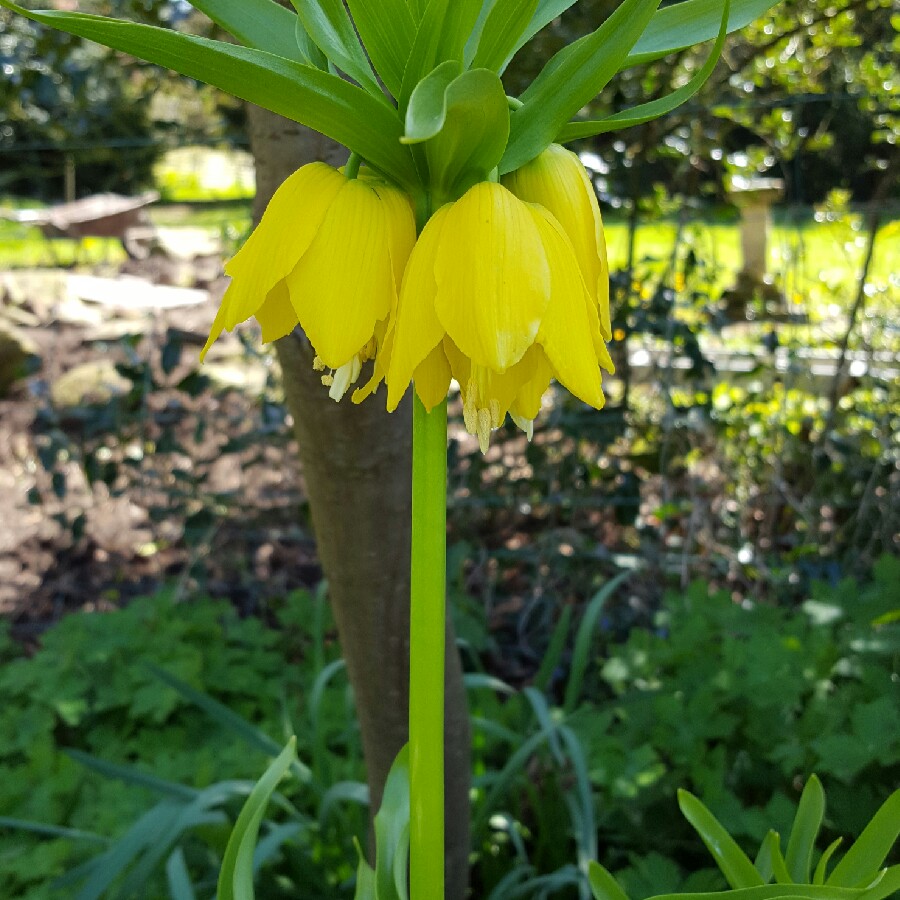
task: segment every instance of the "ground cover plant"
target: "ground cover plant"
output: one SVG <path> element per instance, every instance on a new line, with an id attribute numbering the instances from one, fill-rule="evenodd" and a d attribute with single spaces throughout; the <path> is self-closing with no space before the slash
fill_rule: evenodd
<path id="1" fill-rule="evenodd" d="M 596 841 L 598 857 L 635 900 L 661 892 L 724 888 L 674 809 L 676 790 L 684 786 L 700 798 L 748 852 L 773 828 L 787 834 L 805 772 L 817 771 L 827 787 L 829 837 L 858 835 L 897 782 L 900 742 L 889 694 L 900 644 L 896 621 L 900 567 L 885 556 L 862 586 L 848 579 L 834 588 L 819 582 L 801 607 L 737 604 L 701 583 L 668 596 L 653 617 L 653 628 L 635 627 L 624 641 L 606 629 L 601 614 L 627 579 L 598 595 L 573 626 L 571 615 L 560 616 L 553 641 L 525 691 L 499 681 L 490 654 L 470 651 L 502 636 L 489 634 L 484 621 L 469 628 L 468 678 L 475 733 L 475 823 L 473 886 L 477 896 L 541 896 L 542 885 L 563 897 L 575 849 Z M 2 646 L 3 730 L 0 810 L 62 830 L 42 835 L 3 826 L 0 871 L 13 896 L 50 897 L 53 882 L 97 852 L 112 850 L 129 826 L 180 786 L 197 791 L 223 785 L 215 817 L 174 834 L 139 896 L 179 898 L 165 864 L 177 850 L 199 894 L 214 882 L 232 820 L 264 763 L 289 733 L 297 734 L 301 774 L 281 788 L 291 804 L 268 809 L 270 848 L 259 885 L 263 896 L 352 896 L 353 836 L 365 841 L 366 801 L 359 734 L 324 593 L 297 592 L 270 603 L 263 617 L 239 618 L 229 602 L 183 598 L 171 589 L 115 612 L 72 614 L 45 634 L 40 651 L 30 657 L 6 637 Z M 202 706 L 204 696 L 224 705 L 238 720 Z M 160 670 L 188 685 L 188 693 L 170 688 Z M 125 879 L 140 860 L 122 852 Z M 106 871 L 113 884 L 127 887 L 111 861 Z"/>

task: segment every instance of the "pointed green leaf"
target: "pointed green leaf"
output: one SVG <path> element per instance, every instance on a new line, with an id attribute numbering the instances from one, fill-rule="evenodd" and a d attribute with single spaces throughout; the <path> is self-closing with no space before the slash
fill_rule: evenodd
<path id="1" fill-rule="evenodd" d="M 166 863 L 166 877 L 171 900 L 196 900 L 196 896 L 182 848 L 178 847 L 170 855 Z"/>
<path id="2" fill-rule="evenodd" d="M 754 861 L 754 866 L 759 873 L 764 883 L 766 884 L 772 880 L 774 873 L 773 852 L 774 848 L 780 841 L 780 837 L 778 833 L 773 830 L 769 830 L 761 843 L 760 848 Z"/>
<path id="3" fill-rule="evenodd" d="M 302 60 L 316 68 L 324 71 L 328 71 L 328 59 L 318 46 L 317 46 L 308 33 L 299 17 L 297 17 L 295 30 L 296 42 L 302 57 Z"/>
<path id="4" fill-rule="evenodd" d="M 346 8 L 341 0 L 292 0 L 298 16 L 308 34 L 325 56 L 333 62 L 335 66 L 361 85 L 379 95 L 381 90 Z"/>
<path id="5" fill-rule="evenodd" d="M 632 573 L 622 572 L 603 586 L 588 603 L 577 632 L 569 677 L 566 687 L 564 699 L 564 709 L 570 713 L 574 711 L 579 697 L 590 656 L 591 645 L 595 628 L 604 607 L 614 592 Z"/>
<path id="6" fill-rule="evenodd" d="M 163 780 L 130 765 L 119 765 L 97 757 L 74 748 L 64 748 L 63 752 L 72 759 L 108 778 L 118 779 L 128 784 L 146 788 L 165 795 L 169 795 L 182 800 L 189 801 L 195 799 L 200 792 L 185 784 Z"/>
<path id="7" fill-rule="evenodd" d="M 626 65 L 630 66 L 656 59 L 667 54 L 713 38 L 717 35 L 722 15 L 721 0 L 685 0 L 657 11 L 644 32 L 627 57 Z M 780 0 L 733 0 L 728 20 L 727 32 L 731 33 L 748 25 L 776 4 Z"/>
<path id="8" fill-rule="evenodd" d="M 834 853 L 843 842 L 843 838 L 839 837 L 830 844 L 823 853 L 818 862 L 814 873 L 812 883 L 818 885 L 824 884 L 827 873 L 827 867 L 830 860 Z"/>
<path id="9" fill-rule="evenodd" d="M 561 143 L 606 132 L 638 125 L 666 114 L 690 99 L 705 83 L 717 65 L 727 33 L 726 29 L 731 0 L 724 0 L 717 39 L 705 63 L 687 83 L 670 94 L 656 100 L 617 113 L 600 120 L 568 123 L 562 130 L 558 138 Z"/>
<path id="10" fill-rule="evenodd" d="M 751 862 L 724 828 L 699 799 L 685 790 L 678 790 L 678 802 L 682 813 L 698 833 L 731 887 L 735 889 L 762 886 L 764 881 Z"/>
<path id="11" fill-rule="evenodd" d="M 579 0 L 540 0 L 529 25 L 519 39 L 511 54 L 511 58 L 540 31 L 577 2 Z"/>
<path id="12" fill-rule="evenodd" d="M 573 606 L 567 604 L 563 607 L 560 618 L 555 627 L 546 651 L 543 656 L 540 668 L 534 678 L 534 684 L 537 689 L 546 693 L 549 688 L 552 677 L 560 664 L 571 622 Z"/>
<path id="13" fill-rule="evenodd" d="M 187 700 L 201 709 L 211 718 L 253 747 L 270 756 L 277 757 L 282 751 L 282 747 L 259 728 L 204 692 L 200 691 L 163 669 L 153 664 L 145 664 L 145 668 L 161 681 L 170 687 Z M 292 765 L 294 775 L 302 782 L 308 783 L 313 779 L 310 770 L 296 759 Z"/>
<path id="14" fill-rule="evenodd" d="M 718 892 L 700 893 L 678 893 L 653 896 L 650 900 L 864 900 L 862 892 L 850 889 L 807 885 L 791 885 L 787 887 L 776 884 Z"/>
<path id="15" fill-rule="evenodd" d="M 485 22 L 472 65 L 500 72 L 504 70 L 512 57 L 538 6 L 538 0 L 496 0 Z"/>
<path id="16" fill-rule="evenodd" d="M 792 885 L 795 883 L 788 870 L 781 848 L 780 834 L 774 831 L 770 831 L 771 839 L 770 848 L 772 869 L 776 883 L 783 885 Z"/>
<path id="17" fill-rule="evenodd" d="M 353 840 L 357 851 L 359 860 L 358 864 L 356 886 L 354 894 L 354 900 L 378 900 L 377 887 L 375 872 L 366 860 L 361 847 L 357 838 L 355 836 Z"/>
<path id="18" fill-rule="evenodd" d="M 416 33 L 416 25 L 406 0 L 347 0 L 351 15 L 368 54 L 382 80 L 394 97 L 399 95 L 404 73 Z"/>
<path id="19" fill-rule="evenodd" d="M 595 900 L 629 900 L 627 895 L 618 883 L 612 874 L 597 862 L 591 862 L 588 872 L 589 883 Z"/>
<path id="20" fill-rule="evenodd" d="M 380 808 L 374 819 L 376 846 L 375 881 L 378 900 L 408 900 L 407 871 L 409 852 L 410 804 L 409 749 L 408 744 L 402 748 L 392 765 L 386 780 Z"/>
<path id="21" fill-rule="evenodd" d="M 48 837 L 64 838 L 74 840 L 81 840 L 94 843 L 107 844 L 111 842 L 109 838 L 91 832 L 59 826 L 45 824 L 28 820 L 23 820 L 4 816 L 0 816 L 0 828 L 5 828 L 24 831 Z"/>
<path id="22" fill-rule="evenodd" d="M 296 738 L 292 737 L 282 752 L 271 764 L 254 788 L 241 811 L 227 845 L 218 882 L 218 900 L 253 900 L 253 858 L 259 830 L 269 800 L 281 779 L 289 769 L 296 756 Z"/>
<path id="23" fill-rule="evenodd" d="M 883 865 L 885 859 L 900 835 L 900 789 L 898 789 L 885 802 L 875 814 L 861 834 L 849 849 L 827 879 L 826 884 L 848 887 L 866 886 L 861 883 L 873 877 Z"/>
<path id="24" fill-rule="evenodd" d="M 479 12 L 474 25 L 468 37 L 464 51 L 464 62 L 466 67 L 470 67 L 473 58 L 478 46 L 483 28 L 489 14 L 496 0 L 481 0 Z"/>
<path id="25" fill-rule="evenodd" d="M 422 81 L 410 100 L 407 121 L 413 132 L 403 139 L 411 143 L 422 143 L 428 164 L 430 184 L 439 204 L 458 197 L 476 182 L 486 180 L 497 165 L 505 149 L 509 130 L 509 113 L 506 95 L 499 77 L 487 69 L 472 69 L 448 80 L 459 64 L 451 61 L 439 66 L 433 77 Z"/>
<path id="26" fill-rule="evenodd" d="M 793 881 L 799 883 L 811 883 L 812 856 L 825 812 L 825 796 L 821 783 L 815 774 L 807 781 L 800 799 L 788 842 L 785 861 Z"/>
<path id="27" fill-rule="evenodd" d="M 900 865 L 894 865 L 884 871 L 882 875 L 874 886 L 864 891 L 858 900 L 885 900 L 900 893 Z"/>
<path id="28" fill-rule="evenodd" d="M 261 50 L 289 59 L 304 61 L 294 38 L 296 17 L 273 0 L 192 0 L 192 5 L 244 45 Z"/>
<path id="29" fill-rule="evenodd" d="M 466 42 L 477 20 L 481 6 L 481 0 L 431 0 L 418 27 L 403 76 L 399 100 L 400 110 L 405 110 L 411 95 L 421 80 L 442 63 L 450 61 L 463 62 Z"/>
<path id="30" fill-rule="evenodd" d="M 241 99 L 257 104 L 314 129 L 349 147 L 405 187 L 415 187 L 418 179 L 412 157 L 408 149 L 400 145 L 401 123 L 389 104 L 334 75 L 257 50 L 158 28 L 96 16 L 53 11 L 39 12 L 26 10 L 9 0 L 0 0 L 0 5 L 38 22 L 72 34 L 90 39 L 213 85 Z"/>
<path id="31" fill-rule="evenodd" d="M 600 28 L 557 53 L 522 96 L 523 106 L 512 115 L 509 145 L 500 167 L 501 174 L 514 170 L 534 158 L 552 143 L 570 118 L 599 93 L 620 68 L 629 51 L 643 31 L 660 0 L 625 0 Z"/>

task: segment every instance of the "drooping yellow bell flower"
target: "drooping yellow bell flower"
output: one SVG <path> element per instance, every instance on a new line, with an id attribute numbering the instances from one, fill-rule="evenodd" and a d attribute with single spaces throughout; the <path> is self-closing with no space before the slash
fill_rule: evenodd
<path id="1" fill-rule="evenodd" d="M 558 144 L 552 144 L 536 158 L 519 169 L 504 176 L 502 181 L 519 199 L 542 205 L 556 218 L 572 243 L 585 281 L 596 303 L 603 338 L 608 341 L 612 338 L 609 301 L 609 270 L 606 245 L 600 208 L 590 177 L 576 154 Z"/>
<path id="2" fill-rule="evenodd" d="M 491 429 L 500 426 L 508 413 L 529 433 L 543 394 L 554 377 L 583 401 L 599 408 L 604 404 L 599 366 L 612 372 L 612 364 L 602 339 L 596 301 L 584 281 L 574 246 L 559 221 L 545 207 L 521 201 L 500 184 L 485 182 L 474 186 L 457 201 L 443 206 L 425 226 L 410 257 L 403 280 L 398 308 L 384 346 L 382 367 L 388 386 L 388 410 L 395 409 L 411 381 L 427 410 L 445 397 L 452 376 L 460 383 L 466 427 L 486 450 Z M 358 400 L 370 391 L 368 387 L 353 398 Z"/>
<path id="3" fill-rule="evenodd" d="M 404 192 L 367 173 L 355 180 L 319 161 L 302 167 L 285 181 L 272 198 L 257 228 L 224 269 L 232 280 L 224 296 L 203 355 L 222 332 L 253 316 L 260 323 L 264 342 L 287 336 L 299 322 L 316 352 L 316 368 L 333 370 L 322 378 L 337 401 L 358 378 L 363 363 L 373 356 L 386 330 L 388 317 L 396 305 L 403 272 L 415 239 L 415 222 L 411 205 Z"/>

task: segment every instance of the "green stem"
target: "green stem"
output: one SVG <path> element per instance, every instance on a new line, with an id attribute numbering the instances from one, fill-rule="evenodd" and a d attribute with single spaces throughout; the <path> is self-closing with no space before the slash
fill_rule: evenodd
<path id="1" fill-rule="evenodd" d="M 446 609 L 445 591 L 446 560 L 447 401 L 427 413 L 418 397 L 414 396 L 410 638 L 410 695 L 409 718 L 411 802 L 410 859 L 411 900 L 444 900 L 444 684 Z"/>

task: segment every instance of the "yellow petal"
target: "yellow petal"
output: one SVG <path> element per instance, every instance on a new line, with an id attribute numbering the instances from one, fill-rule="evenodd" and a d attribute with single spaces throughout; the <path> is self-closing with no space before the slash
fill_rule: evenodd
<path id="1" fill-rule="evenodd" d="M 267 343 L 281 338 L 291 333 L 298 323 L 298 319 L 294 309 L 290 302 L 289 292 L 283 280 L 271 290 L 262 307 L 256 312 L 255 316 L 262 329 L 262 340 Z"/>
<path id="2" fill-rule="evenodd" d="M 535 419 L 541 408 L 543 396 L 546 392 L 553 377 L 553 371 L 541 346 L 535 346 L 529 352 L 532 364 L 530 377 L 521 384 L 511 408 L 511 412 L 517 419 L 528 420 Z"/>
<path id="3" fill-rule="evenodd" d="M 519 361 L 535 338 L 549 297 L 550 277 L 539 234 L 528 208 L 499 184 L 484 182 L 476 185 L 448 209 L 442 242 L 435 258 L 434 275 L 437 286 L 435 310 L 443 327 L 462 352 L 475 362 L 500 373 Z"/>
<path id="4" fill-rule="evenodd" d="M 394 331 L 392 326 L 387 328 L 386 332 L 382 338 L 379 333 L 380 328 L 376 327 L 376 333 L 379 347 L 374 360 L 372 375 L 367 383 L 356 390 L 352 396 L 352 402 L 358 405 L 374 393 L 386 377 L 391 357 Z"/>
<path id="5" fill-rule="evenodd" d="M 585 298 L 586 290 L 572 245 L 558 222 L 542 207 L 534 205 L 532 211 L 542 236 L 551 271 L 552 281 L 551 299 L 543 318 L 538 338 L 559 381 L 577 397 L 598 408 L 602 407 L 604 400 L 595 350 L 590 334 L 590 323 Z"/>
<path id="6" fill-rule="evenodd" d="M 417 394 L 422 403 L 429 412 L 446 398 L 451 378 L 450 366 L 441 344 L 439 342 L 425 359 L 416 369 L 414 375 L 414 386 Z"/>
<path id="7" fill-rule="evenodd" d="M 395 321 L 394 334 L 387 378 L 388 390 L 388 411 L 395 409 L 413 377 L 415 370 L 441 340 L 444 335 L 444 330 L 434 310 L 436 287 L 434 268 L 435 256 L 440 246 L 450 206 L 440 208 L 426 225 L 412 251 L 404 274 Z"/>
<path id="8" fill-rule="evenodd" d="M 398 294 L 409 257 L 416 242 L 416 230 L 414 210 L 408 196 L 397 188 L 383 182 L 371 184 L 381 200 L 387 216 L 389 248 L 396 290 Z"/>
<path id="9" fill-rule="evenodd" d="M 223 300 L 224 328 L 231 330 L 239 322 L 248 319 L 263 305 L 271 289 L 292 271 L 313 240 L 330 205 L 347 181 L 338 171 L 323 163 L 313 163 L 302 167 L 288 178 L 273 196 L 259 224 L 239 251 L 225 266 L 226 273 L 232 277 L 232 282 Z"/>
<path id="10" fill-rule="evenodd" d="M 207 354 L 214 343 L 221 335 L 225 329 L 226 315 L 225 310 L 224 297 L 223 301 L 218 310 L 207 341 L 200 353 L 200 361 L 203 362 Z"/>
<path id="11" fill-rule="evenodd" d="M 575 154 L 561 146 L 553 144 L 530 163 L 504 177 L 503 181 L 520 199 L 542 205 L 551 212 L 571 240 L 585 281 L 597 305 L 603 335 L 607 340 L 611 339 L 609 304 L 609 273 L 606 245 L 601 213 L 594 188 L 583 165 Z"/>
<path id="12" fill-rule="evenodd" d="M 391 262 L 387 216 L 381 200 L 372 188 L 360 180 L 346 181 L 331 204 L 310 246 L 286 279 L 291 301 L 301 324 L 317 353 L 328 367 L 336 369 L 344 365 L 371 340 L 377 322 L 390 314 L 395 295 L 394 279 Z"/>

